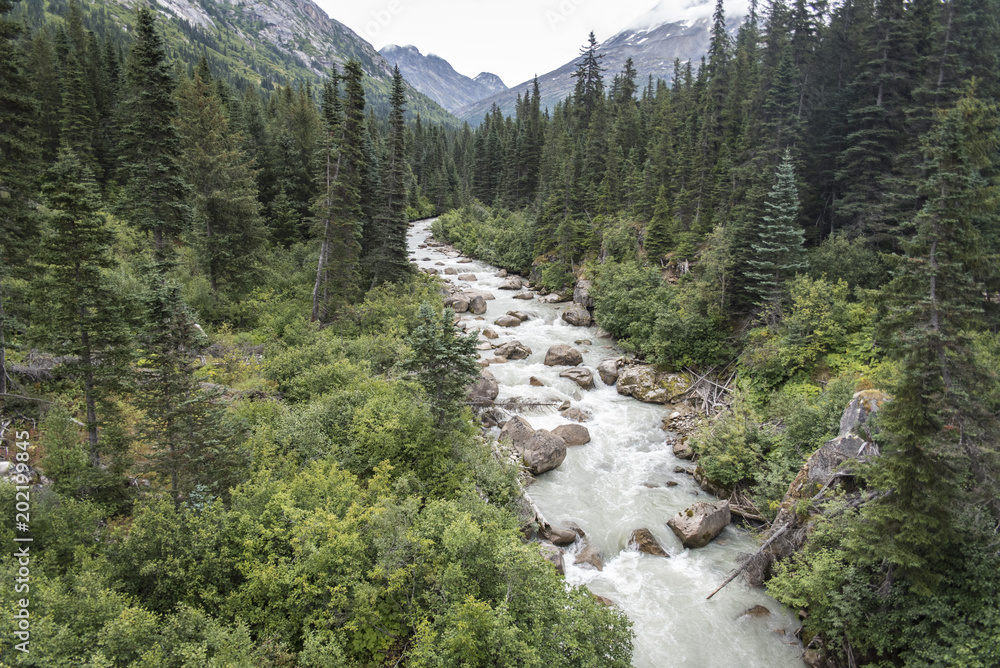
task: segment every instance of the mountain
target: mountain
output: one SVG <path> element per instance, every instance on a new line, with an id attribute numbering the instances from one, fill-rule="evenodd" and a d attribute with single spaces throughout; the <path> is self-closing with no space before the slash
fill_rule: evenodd
<path id="1" fill-rule="evenodd" d="M 152 4 L 161 19 L 158 23 L 169 56 L 193 63 L 204 52 L 213 71 L 239 85 L 241 80 L 270 88 L 295 82 L 316 84 L 329 75 L 331 67 L 353 59 L 360 61 L 366 75 L 365 86 L 369 101 L 378 114 L 387 109 L 393 67 L 367 42 L 345 25 L 331 18 L 311 0 L 155 0 Z M 126 35 L 135 21 L 134 0 L 84 0 L 80 2 L 86 28 L 120 42 L 128 42 Z M 410 85 L 408 107 L 410 115 L 418 113 L 426 120 L 453 125 L 458 121 L 439 105 Z M 47 11 L 68 18 L 68 4 L 50 0 Z"/>
<path id="2" fill-rule="evenodd" d="M 433 54 L 424 55 L 414 46 L 389 45 L 380 50 L 380 54 L 390 63 L 398 65 L 403 77 L 417 89 L 449 111 L 454 111 L 459 108 L 508 89 L 496 74 L 484 72 L 479 74 L 474 79 L 459 73 L 445 59 Z"/>
<path id="3" fill-rule="evenodd" d="M 665 1 L 660 2 L 628 27 L 601 44 L 598 50 L 603 56 L 606 85 L 623 67 L 630 56 L 638 73 L 637 79 L 640 89 L 644 88 L 650 74 L 655 79 L 672 80 L 674 60 L 699 62 L 709 48 L 714 3 L 710 0 L 700 0 L 685 9 L 677 10 L 675 2 Z M 477 125 L 496 103 L 505 115 L 514 113 L 517 95 L 530 91 L 532 81 L 526 81 L 510 89 L 454 110 L 455 116 Z M 572 76 L 576 69 L 577 58 L 557 69 L 538 76 L 543 106 L 550 109 L 573 93 L 575 82 Z M 727 6 L 727 28 L 732 36 L 736 33 L 746 13 L 745 7 L 741 5 Z"/>

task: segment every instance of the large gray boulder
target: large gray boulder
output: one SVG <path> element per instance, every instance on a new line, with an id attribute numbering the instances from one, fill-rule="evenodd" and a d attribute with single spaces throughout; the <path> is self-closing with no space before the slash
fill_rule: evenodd
<path id="1" fill-rule="evenodd" d="M 522 282 L 520 278 L 516 276 L 509 276 L 504 280 L 498 288 L 500 290 L 520 290 L 522 286 Z"/>
<path id="2" fill-rule="evenodd" d="M 481 295 L 475 295 L 470 298 L 469 303 L 469 309 L 473 314 L 480 315 L 484 314 L 487 309 L 486 299 Z"/>
<path id="3" fill-rule="evenodd" d="M 576 541 L 578 536 L 576 532 L 571 529 L 554 526 L 543 526 L 540 532 L 542 536 L 557 546 L 567 546 Z"/>
<path id="4" fill-rule="evenodd" d="M 878 411 L 887 398 L 881 391 L 869 390 L 855 394 L 842 416 L 838 436 L 827 442 L 809 457 L 805 467 L 809 482 L 824 486 L 841 468 L 845 461 L 859 459 L 878 454 L 867 425 L 872 414 Z"/>
<path id="5" fill-rule="evenodd" d="M 561 314 L 561 318 L 566 322 L 574 326 L 588 326 L 592 324 L 592 318 L 590 312 L 585 308 L 579 305 L 573 305 Z"/>
<path id="6" fill-rule="evenodd" d="M 603 571 L 603 560 L 598 550 L 590 545 L 586 545 L 576 556 L 574 563 L 578 565 L 588 565 L 599 571 Z"/>
<path id="7" fill-rule="evenodd" d="M 509 441 L 516 451 L 521 452 L 523 446 L 535 431 L 527 420 L 519 416 L 515 416 L 507 421 L 504 425 L 499 436 L 500 441 Z"/>
<path id="8" fill-rule="evenodd" d="M 468 299 L 460 295 L 456 295 L 445 300 L 445 307 L 450 308 L 456 313 L 465 313 L 469 311 L 470 305 Z"/>
<path id="9" fill-rule="evenodd" d="M 597 368 L 599 376 L 604 383 L 609 386 L 614 386 L 618 379 L 619 375 L 619 358 L 615 358 L 602 361 Z"/>
<path id="10" fill-rule="evenodd" d="M 483 405 L 490 405 L 497 397 L 499 393 L 499 383 L 490 371 L 483 369 L 480 374 L 479 380 L 474 383 L 470 389 L 469 394 L 470 399 L 473 403 Z"/>
<path id="11" fill-rule="evenodd" d="M 545 366 L 577 366 L 583 362 L 582 354 L 577 350 L 565 344 L 558 344 L 549 348 L 546 354 L 544 362 Z"/>
<path id="12" fill-rule="evenodd" d="M 667 404 L 677 402 L 690 387 L 690 378 L 685 374 L 662 372 L 658 373 L 652 365 L 633 365 L 622 369 L 619 374 L 616 387 L 619 394 L 626 396 L 630 396 L 647 403 Z"/>
<path id="13" fill-rule="evenodd" d="M 567 446 L 581 446 L 591 442 L 591 436 L 589 430 L 585 427 L 579 424 L 564 424 L 552 430 L 552 433 L 558 436 L 565 442 Z"/>
<path id="14" fill-rule="evenodd" d="M 573 294 L 573 302 L 587 309 L 594 307 L 594 301 L 590 293 L 593 286 L 591 280 L 581 279 L 576 284 Z"/>
<path id="15" fill-rule="evenodd" d="M 565 370 L 560 373 L 560 377 L 567 378 L 573 381 L 582 389 L 589 390 L 595 388 L 593 373 L 588 369 L 580 367 L 576 367 Z"/>
<path id="16" fill-rule="evenodd" d="M 731 515 L 728 501 L 724 500 L 716 503 L 696 503 L 685 510 L 678 513 L 668 521 L 668 525 L 686 548 L 697 548 L 704 547 L 728 526 L 731 520 Z"/>
<path id="17" fill-rule="evenodd" d="M 460 280 L 470 282 L 476 282 L 477 278 L 475 274 L 468 273 L 466 274 L 461 274 L 456 277 Z"/>
<path id="18" fill-rule="evenodd" d="M 530 473 L 538 475 L 558 467 L 565 459 L 567 450 L 565 442 L 560 438 L 548 430 L 540 429 L 533 432 L 524 442 L 520 452 L 523 460 Z"/>
<path id="19" fill-rule="evenodd" d="M 503 344 L 497 347 L 494 352 L 499 357 L 508 360 L 520 360 L 525 359 L 532 354 L 531 349 L 518 341 L 514 340 Z"/>

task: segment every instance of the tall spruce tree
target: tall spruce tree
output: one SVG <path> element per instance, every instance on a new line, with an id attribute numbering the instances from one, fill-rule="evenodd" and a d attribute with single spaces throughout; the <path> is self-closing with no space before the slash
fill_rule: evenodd
<path id="1" fill-rule="evenodd" d="M 382 170 L 381 186 L 376 215 L 372 223 L 374 237 L 371 261 L 373 273 L 372 286 L 385 282 L 400 282 L 409 274 L 406 241 L 407 220 L 406 215 L 407 194 L 406 179 L 407 172 L 405 139 L 406 133 L 404 114 L 406 101 L 404 81 L 397 66 L 394 70 L 389 121 L 389 131 Z"/>
<path id="2" fill-rule="evenodd" d="M 169 259 L 169 242 L 185 230 L 190 214 L 186 201 L 190 190 L 182 177 L 178 160 L 181 150 L 180 139 L 173 121 L 179 111 L 173 94 L 175 83 L 165 56 L 163 42 L 156 29 L 155 16 L 149 8 L 140 5 L 136 15 L 135 37 L 126 62 L 124 88 L 118 111 L 120 177 L 124 185 L 120 205 L 123 215 L 137 228 L 152 235 L 156 259 L 162 263 Z"/>
<path id="3" fill-rule="evenodd" d="M 32 178 L 34 165 L 38 157 L 37 137 L 32 126 L 36 106 L 30 96 L 22 65 L 22 57 L 16 40 L 20 32 L 20 26 L 4 17 L 14 6 L 9 0 L 0 0 L 0 397 L 8 392 L 6 355 L 7 335 L 9 320 L 5 307 L 9 276 L 26 268 L 31 240 L 34 234 L 34 219 L 30 203 L 33 190 Z"/>
<path id="4" fill-rule="evenodd" d="M 202 268 L 208 276 L 212 291 L 217 294 L 224 289 L 239 289 L 250 286 L 266 239 L 266 230 L 261 216 L 256 183 L 251 161 L 240 148 L 241 138 L 230 131 L 229 122 L 207 72 L 207 63 L 203 57 L 202 65 L 191 79 L 185 79 L 178 88 L 179 114 L 175 123 L 180 139 L 180 150 L 177 161 L 184 179 L 191 185 L 194 196 L 194 223 L 192 234 Z"/>
<path id="5" fill-rule="evenodd" d="M 768 314 L 780 313 L 785 281 L 806 266 L 803 246 L 804 234 L 798 223 L 799 201 L 797 186 L 791 152 L 787 149 L 776 173 L 776 181 L 764 205 L 765 213 L 756 229 L 749 237 L 749 253 L 745 261 L 744 279 L 749 283 L 750 292 L 756 297 L 758 306 Z"/>
<path id="6" fill-rule="evenodd" d="M 348 61 L 343 76 L 346 97 L 341 104 L 336 85 L 336 72 L 332 78 L 326 114 L 327 132 L 321 149 L 323 154 L 322 192 L 314 207 L 315 214 L 314 223 L 320 242 L 320 253 L 313 293 L 312 320 L 326 320 L 331 312 L 353 296 L 358 288 L 362 228 L 361 179 L 364 172 L 365 108 L 365 94 L 362 84 L 362 69 L 359 61 Z"/>

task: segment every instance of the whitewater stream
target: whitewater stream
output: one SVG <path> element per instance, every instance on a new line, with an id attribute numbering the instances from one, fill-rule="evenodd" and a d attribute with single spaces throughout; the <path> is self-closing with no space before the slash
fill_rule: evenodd
<path id="1" fill-rule="evenodd" d="M 572 327 L 559 317 L 570 303 L 550 304 L 512 298 L 517 292 L 497 290 L 502 281 L 495 267 L 452 254 L 449 248 L 419 247 L 429 241 L 431 220 L 412 224 L 409 237 L 411 259 L 419 268 L 456 269 L 459 274 L 475 274 L 477 281 L 460 281 L 455 274 L 441 276 L 453 284 L 494 294 L 481 321 L 472 313 L 462 315 L 469 332 L 489 328 L 500 334 L 494 345 L 517 339 L 533 351 L 527 359 L 489 366 L 500 385 L 499 402 L 509 398 L 560 403 L 567 400 L 593 417 L 584 423 L 593 438 L 587 445 L 569 448 L 565 461 L 555 470 L 540 475 L 528 492 L 547 520 L 558 526 L 577 525 L 603 556 L 604 571 L 572 564 L 582 540 L 565 549 L 566 580 L 611 600 L 635 623 L 635 668 L 682 666 L 713 668 L 800 668 L 801 646 L 793 635 L 799 624 L 794 615 L 758 588 L 752 588 L 738 579 L 708 602 L 705 597 L 723 582 L 740 555 L 757 547 L 750 535 L 732 525 L 704 549 L 686 550 L 665 523 L 671 516 L 698 501 L 716 501 L 674 467 L 691 465 L 674 457 L 660 426 L 669 408 L 624 397 L 602 382 L 595 368 L 603 360 L 621 355 L 611 339 L 598 338 L 595 327 Z M 595 389 L 586 391 L 558 374 L 567 367 L 546 367 L 543 362 L 547 349 L 555 344 L 567 344 L 583 352 L 583 366 L 594 372 Z M 627 545 L 632 531 L 646 527 L 671 556 L 666 558 L 642 554 Z M 539 408 L 523 413 L 534 428 L 551 429 L 570 422 L 552 408 Z M 531 318 L 515 329 L 496 326 L 494 320 L 510 311 L 526 312 Z M 758 604 L 771 610 L 766 618 L 742 614 Z M 543 388 L 529 385 L 531 376 L 543 381 Z M 482 359 L 493 357 L 492 351 L 481 351 Z"/>

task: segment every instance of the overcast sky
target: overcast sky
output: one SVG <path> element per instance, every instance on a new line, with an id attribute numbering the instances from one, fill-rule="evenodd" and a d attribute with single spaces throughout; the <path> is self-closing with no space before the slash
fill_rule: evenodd
<path id="1" fill-rule="evenodd" d="M 354 0 L 315 0 L 331 17 L 347 25 L 378 49 L 388 44 L 415 45 L 423 54 L 434 53 L 448 60 L 458 72 L 472 77 L 485 70 L 499 75 L 509 87 L 559 67 L 575 57 L 592 29 L 599 41 L 605 41 L 657 5 L 657 0 Z M 663 0 L 676 6 L 679 14 L 691 0 Z"/>

